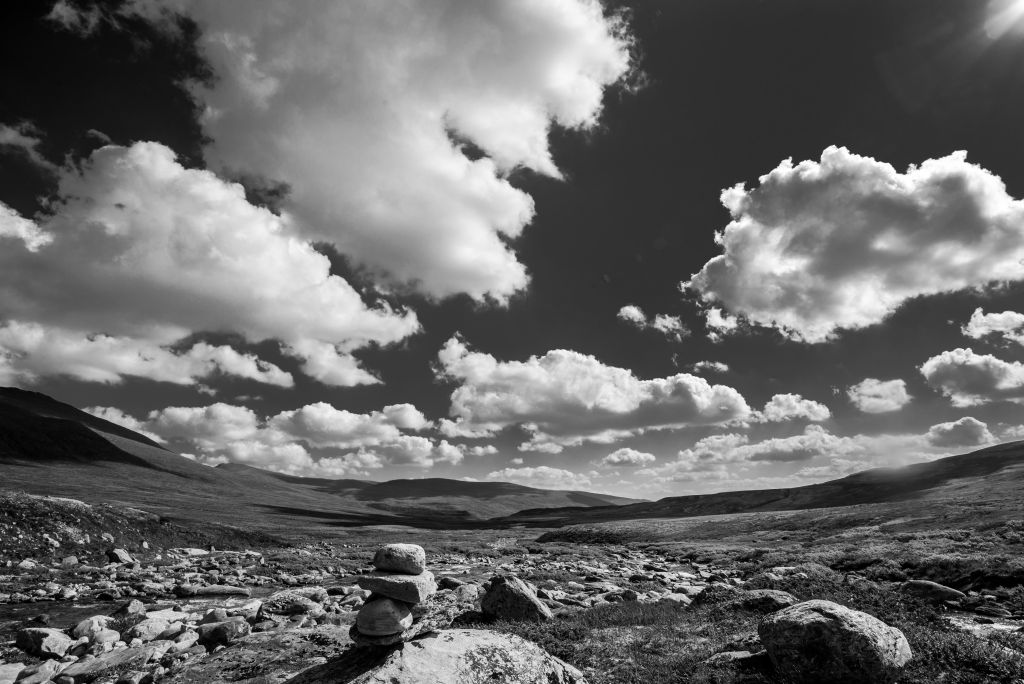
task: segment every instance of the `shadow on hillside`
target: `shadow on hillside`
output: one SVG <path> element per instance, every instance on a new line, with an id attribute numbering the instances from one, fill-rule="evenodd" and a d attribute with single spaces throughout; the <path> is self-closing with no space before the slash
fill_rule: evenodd
<path id="1" fill-rule="evenodd" d="M 328 526 L 337 527 L 360 527 L 378 525 L 399 525 L 424 529 L 489 529 L 507 527 L 498 521 L 473 519 L 465 511 L 451 512 L 424 512 L 415 514 L 365 514 L 361 513 L 317 511 L 291 507 L 270 505 L 264 505 L 260 507 L 279 515 L 293 516 L 317 520 Z"/>

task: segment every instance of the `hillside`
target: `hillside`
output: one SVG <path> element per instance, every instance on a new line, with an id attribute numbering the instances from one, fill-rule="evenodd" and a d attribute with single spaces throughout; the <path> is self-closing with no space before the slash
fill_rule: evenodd
<path id="1" fill-rule="evenodd" d="M 197 520 L 277 531 L 303 532 L 326 527 L 349 527 L 377 524 L 402 524 L 431 528 L 488 526 L 487 520 L 506 516 L 525 509 L 631 503 L 635 500 L 584 492 L 535 489 L 509 483 L 481 483 L 437 478 L 375 482 L 294 477 L 238 464 L 225 464 L 212 469 L 176 454 L 143 436 L 38 393 L 0 387 L 0 482 L 5 490 L 70 497 L 93 503 L 108 503 L 141 508 L 170 519 Z"/>
<path id="2" fill-rule="evenodd" d="M 1016 441 L 971 452 L 898 468 L 880 468 L 861 472 L 839 479 L 803 487 L 729 492 L 664 498 L 657 501 L 610 507 L 527 510 L 507 517 L 504 522 L 550 527 L 581 523 L 638 519 L 689 517 L 739 513 L 800 510 L 929 499 L 962 498 L 984 500 L 1019 497 L 1024 480 L 1024 442 Z"/>

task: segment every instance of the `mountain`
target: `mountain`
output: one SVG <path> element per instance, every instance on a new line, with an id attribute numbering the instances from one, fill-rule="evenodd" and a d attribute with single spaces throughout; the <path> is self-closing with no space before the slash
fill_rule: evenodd
<path id="1" fill-rule="evenodd" d="M 93 503 L 109 503 L 145 509 L 170 519 L 201 520 L 278 531 L 312 531 L 323 526 L 340 527 L 379 524 L 405 524 L 420 527 L 490 527 L 489 521 L 530 508 L 633 504 L 636 500 L 578 491 L 545 490 L 498 482 L 469 482 L 439 478 L 377 482 L 347 479 L 338 480 L 290 476 L 238 464 L 225 464 L 212 469 L 174 453 L 142 435 L 36 392 L 0 387 L 0 487 L 32 493 L 65 496 Z"/>
<path id="2" fill-rule="evenodd" d="M 917 500 L 962 499 L 991 500 L 1019 498 L 1024 486 L 1024 441 L 1016 441 L 963 454 L 897 468 L 883 468 L 868 470 L 835 480 L 794 488 L 739 491 L 665 498 L 655 501 L 612 507 L 570 508 L 521 511 L 504 519 L 505 524 L 525 524 L 542 527 L 555 527 L 570 524 L 636 519 L 690 517 L 722 514 L 798 510 Z"/>

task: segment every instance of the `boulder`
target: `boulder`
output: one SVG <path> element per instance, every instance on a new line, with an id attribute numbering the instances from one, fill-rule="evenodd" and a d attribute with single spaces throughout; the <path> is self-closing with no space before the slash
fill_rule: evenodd
<path id="1" fill-rule="evenodd" d="M 135 562 L 131 555 L 124 549 L 115 548 L 107 551 L 108 560 L 113 563 L 131 564 Z"/>
<path id="2" fill-rule="evenodd" d="M 46 628 L 25 628 L 18 631 L 16 637 L 16 647 L 29 654 L 45 658 L 62 658 L 76 642 L 61 630 Z"/>
<path id="3" fill-rule="evenodd" d="M 265 599 L 260 608 L 260 615 L 308 615 L 315 617 L 323 615 L 325 611 L 321 604 L 293 590 L 285 590 L 276 593 Z"/>
<path id="4" fill-rule="evenodd" d="M 360 587 L 374 593 L 407 603 L 415 604 L 423 601 L 438 590 L 433 575 L 430 571 L 425 571 L 418 575 L 396 574 L 377 572 L 358 578 L 357 582 Z"/>
<path id="5" fill-rule="evenodd" d="M 546 652 L 538 646 L 517 636 L 486 630 L 460 630 L 445 630 L 389 650 L 353 649 L 333 661 L 304 671 L 290 680 L 287 684 L 325 684 L 339 682 L 358 684 L 477 684 L 484 682 L 500 682 L 504 684 L 587 684 L 580 671 Z"/>
<path id="6" fill-rule="evenodd" d="M 389 544 L 378 548 L 373 559 L 373 566 L 379 570 L 415 575 L 422 573 L 426 570 L 426 562 L 425 551 L 421 546 L 413 544 Z"/>
<path id="7" fill-rule="evenodd" d="M 228 645 L 251 633 L 250 625 L 241 617 L 221 622 L 200 625 L 197 629 L 198 641 L 209 648 L 219 645 Z"/>
<path id="8" fill-rule="evenodd" d="M 934 582 L 926 580 L 910 580 L 903 583 L 900 587 L 901 592 L 939 603 L 946 601 L 954 601 L 966 598 L 966 594 L 950 587 Z"/>
<path id="9" fill-rule="evenodd" d="M 127 616 L 142 615 L 146 614 L 147 610 L 144 604 L 137 599 L 132 599 L 117 610 L 114 614 L 116 616 Z"/>
<path id="10" fill-rule="evenodd" d="M 152 641 L 156 639 L 169 628 L 170 624 L 167 620 L 153 617 L 149 617 L 127 629 L 124 634 L 125 641 L 129 641 L 136 638 L 140 639 L 144 642 Z"/>
<path id="11" fill-rule="evenodd" d="M 814 683 L 826 681 L 836 684 L 882 683 L 895 681 L 912 656 L 910 647 L 903 633 L 872 616 L 826 600 L 811 600 L 794 605 L 763 617 L 758 629 L 760 638 L 778 672 L 795 683 Z"/>
<path id="12" fill-rule="evenodd" d="M 73 638 L 80 638 L 84 636 L 90 636 L 95 633 L 106 629 L 109 622 L 112 618 L 104 615 L 98 615 L 82 620 L 76 625 L 72 631 Z"/>
<path id="13" fill-rule="evenodd" d="M 513 575 L 492 577 L 481 600 L 481 611 L 485 616 L 496 619 L 541 621 L 554 618 L 550 608 L 540 601 L 534 592 L 524 581 Z"/>
<path id="14" fill-rule="evenodd" d="M 412 626 L 413 618 L 409 604 L 400 602 L 387 598 L 379 598 L 364 605 L 359 611 L 356 621 L 356 627 L 361 634 L 369 636 L 385 636 L 402 633 Z"/>

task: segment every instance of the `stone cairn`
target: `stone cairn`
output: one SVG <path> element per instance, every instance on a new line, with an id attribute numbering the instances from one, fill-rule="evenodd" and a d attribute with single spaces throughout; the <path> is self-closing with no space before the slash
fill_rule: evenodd
<path id="1" fill-rule="evenodd" d="M 424 548 L 413 544 L 390 544 L 379 547 L 373 559 L 375 571 L 358 579 L 357 584 L 362 588 L 372 592 L 357 614 L 356 621 L 350 631 L 351 639 L 359 646 L 388 646 L 408 641 L 419 634 L 432 629 L 428 621 L 418 620 L 415 608 L 438 590 L 433 575 L 426 567 Z"/>

